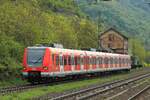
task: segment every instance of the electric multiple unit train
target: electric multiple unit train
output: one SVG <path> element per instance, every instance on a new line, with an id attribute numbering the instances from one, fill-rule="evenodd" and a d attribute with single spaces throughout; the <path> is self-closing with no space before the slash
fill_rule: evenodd
<path id="1" fill-rule="evenodd" d="M 92 51 L 82 50 L 67 49 L 50 47 L 38 47 L 32 46 L 34 47 L 27 47 L 24 52 L 23 63 L 23 68 L 24 66 L 22 73 L 24 78 L 28 79 L 29 82 L 33 82 L 37 81 L 55 79 L 53 78 L 68 77 L 78 75 L 90 74 L 103 72 L 110 71 L 129 70 L 131 69 L 131 60 L 130 55 L 122 54 L 109 53 Z"/>

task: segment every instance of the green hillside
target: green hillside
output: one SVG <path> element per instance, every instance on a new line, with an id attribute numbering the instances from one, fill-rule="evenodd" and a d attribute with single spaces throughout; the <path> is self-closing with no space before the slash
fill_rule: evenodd
<path id="1" fill-rule="evenodd" d="M 20 68 L 22 59 L 23 51 L 25 47 L 30 46 L 41 43 L 50 43 L 54 42 L 61 43 L 67 48 L 93 47 L 97 47 L 97 38 L 96 27 L 92 21 L 86 19 L 85 16 L 72 0 L 18 0 L 0 0 L 0 80 L 5 74 L 5 76 L 9 76 L 13 73 L 15 73 L 16 68 Z"/>
<path id="2" fill-rule="evenodd" d="M 98 37 L 97 26 L 96 22 L 99 11 L 101 16 L 100 15 L 101 23 L 106 27 L 114 26 L 125 34 L 131 37 L 138 37 L 140 41 L 144 41 L 146 47 L 149 49 L 150 42 L 149 37 L 150 39 L 150 20 L 148 11 L 150 11 L 149 6 L 144 4 L 143 5 L 143 0 L 135 3 L 133 2 L 137 0 L 114 0 L 109 2 L 89 3 L 91 1 L 93 2 L 94 0 L 88 0 L 88 2 L 85 0 L 0 0 L 0 79 L 12 76 L 17 73 L 18 69 L 22 69 L 21 65 L 24 48 L 28 46 L 32 46 L 36 44 L 45 43 L 59 43 L 63 44 L 65 48 L 73 48 L 77 49 L 90 47 L 97 48 L 98 46 L 97 41 Z M 134 54 L 140 54 L 140 57 L 144 60 L 146 55 L 150 55 L 150 53 L 145 54 L 145 52 L 140 53 L 138 52 L 145 49 L 140 47 L 144 44 L 134 39 L 133 41 L 138 49 L 134 50 L 136 53 Z M 102 31 L 102 26 L 100 31 Z"/>
<path id="3" fill-rule="evenodd" d="M 150 2 L 150 0 L 120 0 L 104 1 L 100 0 L 100 1 L 96 3 L 94 0 L 77 0 L 78 2 L 79 7 L 86 13 L 94 20 L 96 20 L 98 16 L 100 16 L 101 22 L 106 23 L 104 24 L 108 27 L 112 27 L 112 26 L 116 28 L 123 33 L 131 38 L 139 38 L 141 42 L 142 41 L 143 41 L 147 50 L 150 50 L 150 13 L 150 6 L 148 2 Z"/>

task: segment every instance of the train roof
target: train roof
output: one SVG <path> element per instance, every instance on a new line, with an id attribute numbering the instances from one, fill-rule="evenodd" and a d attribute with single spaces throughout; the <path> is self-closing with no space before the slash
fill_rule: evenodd
<path id="1" fill-rule="evenodd" d="M 81 55 L 96 56 L 107 56 L 110 57 L 108 56 L 119 57 L 128 57 L 126 58 L 131 57 L 129 55 L 125 54 L 119 54 L 113 53 L 101 52 L 97 51 L 99 52 L 95 51 L 89 51 L 83 50 L 69 49 L 60 48 L 46 47 L 40 47 L 34 46 L 32 47 L 28 47 L 26 48 L 35 49 L 40 49 L 38 48 L 43 49 L 47 49 L 45 48 L 51 49 L 49 50 L 53 53 L 61 54 L 59 53 L 66 54 L 70 54 Z"/>

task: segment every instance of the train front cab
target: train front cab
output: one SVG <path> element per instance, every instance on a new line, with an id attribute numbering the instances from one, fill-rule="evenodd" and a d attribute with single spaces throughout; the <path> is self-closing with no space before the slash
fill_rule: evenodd
<path id="1" fill-rule="evenodd" d="M 49 48 L 44 48 L 32 47 L 28 47 L 30 48 L 26 48 L 24 52 L 23 63 L 23 67 L 24 67 L 22 72 L 23 78 L 28 79 L 29 82 L 39 81 L 43 78 L 40 77 L 44 77 L 48 75 L 50 70 L 51 70 L 50 63 L 51 63 L 50 52 Z"/>

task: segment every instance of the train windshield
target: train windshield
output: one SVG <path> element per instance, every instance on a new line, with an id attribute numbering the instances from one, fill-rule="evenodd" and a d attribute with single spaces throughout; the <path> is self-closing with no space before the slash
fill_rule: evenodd
<path id="1" fill-rule="evenodd" d="M 42 64 L 44 55 L 45 49 L 33 48 L 29 48 L 27 54 L 27 64 L 31 67 L 35 67 L 43 65 Z"/>

